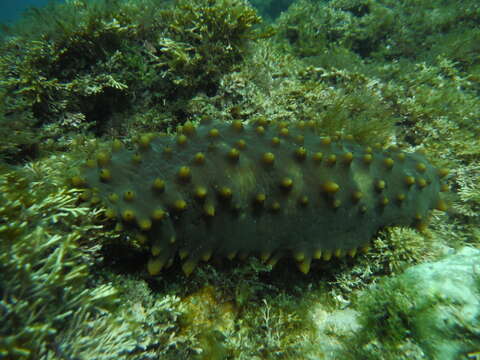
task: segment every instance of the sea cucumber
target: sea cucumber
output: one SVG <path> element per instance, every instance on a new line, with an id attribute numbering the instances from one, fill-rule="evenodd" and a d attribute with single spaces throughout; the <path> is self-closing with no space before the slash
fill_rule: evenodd
<path id="1" fill-rule="evenodd" d="M 312 259 L 329 260 L 332 256 L 355 255 L 356 251 L 365 246 L 380 229 L 394 225 L 424 227 L 430 209 L 446 210 L 446 205 L 439 193 L 447 188 L 441 181 L 448 171 L 432 166 L 422 154 L 403 152 L 395 148 L 384 150 L 380 147 L 360 145 L 350 136 L 321 137 L 315 133 L 316 124 L 312 121 L 291 123 L 260 120 L 253 123 L 208 121 L 196 126 L 189 122 L 180 127 L 176 135 L 150 134 L 139 136 L 134 149 L 128 149 L 118 140 L 113 141 L 110 151 L 99 151 L 87 161 L 81 172 L 71 180 L 74 186 L 88 189 L 85 193 L 92 203 L 102 202 L 107 207 L 106 216 L 138 229 L 148 244 L 150 255 L 147 265 L 148 272 L 153 276 L 172 264 L 176 255 L 182 260 L 184 273 L 189 275 L 200 260 L 207 261 L 213 256 L 230 258 L 254 255 L 273 265 L 284 256 L 293 256 L 301 272 L 308 273 Z"/>

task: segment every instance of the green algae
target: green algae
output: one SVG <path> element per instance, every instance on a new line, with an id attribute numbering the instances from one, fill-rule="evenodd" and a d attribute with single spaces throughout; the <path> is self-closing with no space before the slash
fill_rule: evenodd
<path id="1" fill-rule="evenodd" d="M 115 289 L 108 284 L 100 284 L 94 288 L 87 287 L 89 260 L 82 252 L 79 245 L 87 234 L 100 234 L 94 224 L 83 223 L 80 229 L 81 219 L 89 213 L 89 209 L 75 206 L 76 194 L 59 186 L 60 174 L 52 168 L 52 163 L 44 162 L 40 164 L 31 164 L 20 170 L 2 169 L 0 184 L 2 196 L 0 209 L 1 219 L 0 226 L 1 250 L 0 261 L 1 267 L 2 299 L 0 303 L 2 316 L 0 348 L 0 355 L 8 359 L 24 359 L 43 358 L 55 353 L 55 340 L 62 328 L 80 314 L 88 317 L 115 307 Z M 61 158 L 51 159 L 55 163 L 61 163 Z M 48 179 L 49 185 L 43 182 Z"/>
<path id="2" fill-rule="evenodd" d="M 450 256 L 436 263 L 428 263 L 411 268 L 398 277 L 385 278 L 364 292 L 357 302 L 356 307 L 360 314 L 361 329 L 350 338 L 344 354 L 345 358 L 352 359 L 362 358 L 377 359 L 431 358 L 440 359 L 467 358 L 477 350 L 480 344 L 478 337 L 480 326 L 477 313 L 479 288 L 478 283 L 478 274 L 470 270 L 471 264 L 478 261 L 478 250 L 471 248 L 464 248 L 458 253 Z M 456 274 L 449 274 L 452 270 Z M 459 261 L 462 257 L 465 262 Z M 430 275 L 428 268 L 432 270 Z"/>
<path id="3" fill-rule="evenodd" d="M 126 127 L 127 118 L 140 109 L 155 108 L 160 127 L 165 108 L 159 104 L 172 103 L 168 111 L 178 113 L 184 102 L 196 92 L 213 92 L 222 74 L 229 72 L 246 54 L 246 43 L 261 35 L 252 27 L 261 21 L 253 9 L 239 0 L 207 1 L 180 1 L 173 4 L 160 0 L 136 1 L 72 1 L 65 4 L 52 3 L 49 7 L 35 10 L 12 30 L 12 34 L 1 42 L 0 74 L 2 91 L 0 101 L 10 122 L 19 117 L 25 119 L 24 132 L 44 124 L 43 139 L 71 131 L 76 132 L 92 128 L 98 133 L 103 133 L 113 124 L 117 124 L 118 130 Z"/>

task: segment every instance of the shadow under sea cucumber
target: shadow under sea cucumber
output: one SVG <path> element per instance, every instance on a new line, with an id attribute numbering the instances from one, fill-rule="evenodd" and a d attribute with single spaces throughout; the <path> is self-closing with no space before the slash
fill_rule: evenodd
<path id="1" fill-rule="evenodd" d="M 135 149 L 128 149 L 118 140 L 113 141 L 111 151 L 98 151 L 93 158 L 87 160 L 80 174 L 71 180 L 73 186 L 86 188 L 84 197 L 95 204 L 101 201 L 107 208 L 107 216 L 138 229 L 147 242 L 151 253 L 147 268 L 151 275 L 159 274 L 163 268 L 171 265 L 177 253 L 182 260 L 184 273 L 189 275 L 200 260 L 207 261 L 213 256 L 232 258 L 254 255 L 273 265 L 284 256 L 293 256 L 301 272 L 308 273 L 312 259 L 329 260 L 332 256 L 355 255 L 358 249 L 364 248 L 378 231 L 387 226 L 412 226 L 422 230 L 430 209 L 446 210 L 446 205 L 439 194 L 447 188 L 441 181 L 448 171 L 435 168 L 421 154 L 401 152 L 397 149 L 384 150 L 358 144 L 352 137 L 320 137 L 314 133 L 315 122 L 277 123 L 261 120 L 254 123 L 208 121 L 196 126 L 189 122 L 185 123 L 174 136 L 148 134 L 139 137 Z"/>

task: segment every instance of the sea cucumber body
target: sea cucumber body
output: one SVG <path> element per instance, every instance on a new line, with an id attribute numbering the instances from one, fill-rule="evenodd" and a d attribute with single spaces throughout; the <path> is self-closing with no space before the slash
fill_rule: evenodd
<path id="1" fill-rule="evenodd" d="M 139 228 L 148 240 L 151 251 L 148 269 L 151 274 L 156 274 L 178 254 L 184 263 L 183 269 L 188 275 L 200 260 L 207 260 L 212 256 L 228 257 L 254 255 L 273 262 L 286 255 L 295 257 L 302 271 L 308 272 L 311 259 L 328 259 L 333 255 L 353 254 L 367 243 L 381 228 L 394 225 L 417 226 L 423 223 L 430 210 L 439 206 L 441 185 L 439 171 L 426 160 L 423 155 L 392 150 L 376 150 L 359 144 L 348 138 L 332 139 L 316 135 L 312 124 L 301 122 L 295 124 L 259 122 L 248 125 L 237 122 L 230 123 L 212 122 L 195 127 L 188 123 L 174 136 L 145 136 L 139 139 L 137 149 L 126 149 L 116 143 L 111 153 L 99 152 L 95 161 L 90 160 L 82 175 L 85 182 L 109 209 L 109 216 Z"/>

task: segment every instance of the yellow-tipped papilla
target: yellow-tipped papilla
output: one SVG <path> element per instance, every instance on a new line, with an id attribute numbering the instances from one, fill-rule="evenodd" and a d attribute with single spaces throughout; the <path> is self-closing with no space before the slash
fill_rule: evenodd
<path id="1" fill-rule="evenodd" d="M 295 158 L 300 161 L 304 161 L 305 160 L 307 156 L 307 152 L 305 148 L 302 146 L 295 150 Z"/>
<path id="2" fill-rule="evenodd" d="M 437 203 L 435 208 L 440 211 L 444 211 L 444 212 L 448 210 L 448 206 L 446 201 L 442 199 L 440 199 Z"/>
<path id="3" fill-rule="evenodd" d="M 446 177 L 449 173 L 449 170 L 445 168 L 439 168 L 437 172 L 439 177 L 442 178 Z"/>
<path id="4" fill-rule="evenodd" d="M 218 129 L 214 128 L 210 130 L 208 134 L 209 137 L 214 139 L 219 137 L 220 133 Z"/>
<path id="5" fill-rule="evenodd" d="M 204 214 L 209 217 L 211 217 L 215 216 L 216 211 L 214 205 L 212 204 L 205 204 L 203 208 Z"/>
<path id="6" fill-rule="evenodd" d="M 194 195 L 197 200 L 204 200 L 206 197 L 208 193 L 208 191 L 206 187 L 204 186 L 197 186 L 194 191 Z"/>
<path id="7" fill-rule="evenodd" d="M 142 156 L 138 153 L 136 153 L 132 155 L 131 159 L 132 163 L 136 164 L 140 164 L 142 160 Z"/>
<path id="8" fill-rule="evenodd" d="M 232 122 L 231 126 L 235 131 L 239 132 L 243 131 L 244 127 L 242 121 L 238 120 L 236 120 Z"/>
<path id="9" fill-rule="evenodd" d="M 102 182 L 108 182 L 112 179 L 112 175 L 110 170 L 106 168 L 102 168 L 100 171 L 99 177 Z"/>
<path id="10" fill-rule="evenodd" d="M 323 157 L 323 153 L 321 152 L 315 152 L 312 156 L 313 161 L 316 163 L 320 163 L 322 161 Z"/>
<path id="11" fill-rule="evenodd" d="M 310 269 L 311 262 L 311 258 L 305 258 L 304 260 L 298 263 L 297 262 L 297 266 L 301 272 L 305 274 L 305 275 L 309 273 Z"/>
<path id="12" fill-rule="evenodd" d="M 235 142 L 235 147 L 240 150 L 244 150 L 246 148 L 246 144 L 245 140 L 241 139 Z"/>
<path id="13" fill-rule="evenodd" d="M 158 275 L 161 271 L 165 264 L 165 260 L 159 257 L 153 257 L 155 258 L 150 258 L 147 264 L 147 269 L 148 273 L 152 276 Z"/>
<path id="14" fill-rule="evenodd" d="M 194 135 L 196 131 L 196 127 L 195 126 L 192 122 L 188 121 L 186 121 L 181 127 L 180 131 L 184 134 L 190 136 Z"/>
<path id="15" fill-rule="evenodd" d="M 416 179 L 412 176 L 405 176 L 404 179 L 404 183 L 408 186 L 410 187 L 411 185 L 415 184 Z"/>
<path id="16" fill-rule="evenodd" d="M 280 138 L 278 137 L 273 137 L 271 141 L 272 145 L 274 146 L 278 146 L 281 142 Z"/>
<path id="17" fill-rule="evenodd" d="M 351 152 L 347 152 L 342 155 L 342 162 L 347 165 L 351 164 L 351 163 L 353 160 L 353 153 Z"/>
<path id="18" fill-rule="evenodd" d="M 151 246 L 150 251 L 153 256 L 158 256 L 162 251 L 162 245 L 160 243 L 156 243 Z"/>
<path id="19" fill-rule="evenodd" d="M 115 209 L 111 208 L 107 208 L 105 211 L 105 215 L 107 219 L 115 219 L 117 216 L 117 211 Z"/>
<path id="20" fill-rule="evenodd" d="M 338 157 L 334 154 L 331 154 L 326 157 L 326 163 L 328 166 L 332 166 L 336 164 L 337 158 Z"/>
<path id="21" fill-rule="evenodd" d="M 85 179 L 82 177 L 78 175 L 71 177 L 71 184 L 75 187 L 81 187 L 85 185 L 86 183 Z"/>
<path id="22" fill-rule="evenodd" d="M 186 249 L 180 249 L 178 253 L 179 253 L 179 256 L 181 260 L 183 260 L 189 256 L 189 251 Z"/>
<path id="23" fill-rule="evenodd" d="M 300 197 L 298 201 L 299 201 L 299 203 L 302 207 L 306 207 L 308 205 L 309 201 L 309 200 L 308 196 L 304 195 Z"/>
<path id="24" fill-rule="evenodd" d="M 206 262 L 209 261 L 212 255 L 212 251 L 211 250 L 208 250 L 204 251 L 201 255 L 201 257 L 202 261 Z"/>
<path id="25" fill-rule="evenodd" d="M 328 250 L 324 252 L 323 251 L 322 258 L 323 260 L 328 261 L 331 259 L 333 254 L 332 251 Z"/>
<path id="26" fill-rule="evenodd" d="M 369 164 L 372 162 L 373 158 L 372 154 L 364 154 L 362 158 L 364 163 L 368 165 Z"/>
<path id="27" fill-rule="evenodd" d="M 349 256 L 353 258 L 353 256 L 354 258 L 357 252 L 357 249 L 355 248 L 351 248 L 353 249 L 348 250 L 348 252 L 347 252 Z"/>
<path id="28" fill-rule="evenodd" d="M 187 206 L 187 204 L 185 200 L 181 199 L 177 199 L 173 204 L 173 209 L 178 212 L 186 210 Z"/>
<path id="29" fill-rule="evenodd" d="M 153 139 L 153 138 L 152 134 L 142 134 L 138 139 L 138 144 L 141 149 L 144 150 L 148 149 L 150 146 L 150 144 Z"/>
<path id="30" fill-rule="evenodd" d="M 108 153 L 104 151 L 101 151 L 97 153 L 96 157 L 98 166 L 103 167 L 109 164 L 109 163 L 111 159 L 111 155 Z"/>
<path id="31" fill-rule="evenodd" d="M 281 205 L 278 201 L 274 201 L 273 203 L 272 201 L 271 207 L 270 207 L 273 212 L 277 212 L 280 211 L 281 207 Z"/>
<path id="32" fill-rule="evenodd" d="M 284 177 L 281 181 L 280 184 L 281 188 L 285 190 L 286 191 L 290 191 L 293 187 L 293 181 L 292 179 L 288 177 Z"/>
<path id="33" fill-rule="evenodd" d="M 134 200 L 136 196 L 134 191 L 132 190 L 128 190 L 124 192 L 123 196 L 124 200 L 129 202 Z"/>
<path id="34" fill-rule="evenodd" d="M 422 189 L 428 186 L 428 183 L 426 179 L 424 178 L 419 178 L 418 177 L 417 182 L 418 187 Z"/>
<path id="35" fill-rule="evenodd" d="M 179 134 L 176 139 L 177 144 L 181 146 L 183 146 L 187 144 L 188 140 L 187 136 L 184 134 Z"/>
<path id="36" fill-rule="evenodd" d="M 420 162 L 419 161 L 416 165 L 416 167 L 417 171 L 422 172 L 422 173 L 426 171 L 426 165 L 424 163 Z"/>
<path id="37" fill-rule="evenodd" d="M 126 222 L 130 222 L 134 220 L 135 218 L 135 213 L 134 211 L 130 209 L 127 209 L 122 212 L 122 219 Z"/>
<path id="38" fill-rule="evenodd" d="M 377 180 L 374 185 L 376 190 L 378 191 L 382 191 L 384 190 L 386 186 L 386 182 L 383 180 Z"/>
<path id="39" fill-rule="evenodd" d="M 191 171 L 189 167 L 187 166 L 181 166 L 178 170 L 177 175 L 178 179 L 183 182 L 188 182 L 191 178 Z"/>
<path id="40" fill-rule="evenodd" d="M 393 168 L 394 164 L 394 160 L 392 158 L 388 157 L 384 159 L 383 162 L 386 168 L 389 169 Z"/>
<path id="41" fill-rule="evenodd" d="M 352 195 L 352 200 L 356 203 L 358 202 L 363 198 L 364 194 L 360 191 L 356 190 L 358 191 L 354 191 Z"/>
<path id="42" fill-rule="evenodd" d="M 193 259 L 189 259 L 182 264 L 182 268 L 183 272 L 187 277 L 190 276 L 197 266 L 197 260 Z"/>
<path id="43" fill-rule="evenodd" d="M 262 251 L 260 255 L 260 258 L 261 262 L 265 263 L 271 256 L 271 252 L 266 251 Z"/>
<path id="44" fill-rule="evenodd" d="M 200 165 L 204 163 L 205 161 L 205 154 L 201 152 L 197 152 L 194 156 L 194 163 L 198 165 Z"/>
<path id="45" fill-rule="evenodd" d="M 156 221 L 160 221 L 164 219 L 166 215 L 166 214 L 165 210 L 161 209 L 162 208 L 158 208 L 153 210 L 151 215 L 152 219 Z"/>
<path id="46" fill-rule="evenodd" d="M 336 183 L 332 181 L 327 181 L 322 184 L 322 190 L 327 193 L 330 194 L 334 194 L 340 190 L 340 186 Z"/>
<path id="47" fill-rule="evenodd" d="M 295 251 L 293 254 L 293 258 L 298 262 L 303 261 L 305 258 L 305 253 L 302 251 Z"/>
<path id="48" fill-rule="evenodd" d="M 149 219 L 143 218 L 145 219 L 140 219 L 138 220 L 138 224 L 139 228 L 143 231 L 148 231 L 151 229 L 152 225 L 152 221 Z"/>
<path id="49" fill-rule="evenodd" d="M 159 178 L 155 178 L 152 184 L 152 189 L 158 192 L 163 192 L 165 189 L 165 182 L 164 180 Z"/>
<path id="50" fill-rule="evenodd" d="M 222 186 L 218 191 L 218 193 L 221 198 L 225 200 L 231 199 L 232 195 L 232 189 L 226 186 Z"/>
<path id="51" fill-rule="evenodd" d="M 263 154 L 262 158 L 262 162 L 266 165 L 273 165 L 275 159 L 275 155 L 274 154 L 270 152 L 267 152 Z"/>
<path id="52" fill-rule="evenodd" d="M 323 139 L 322 137 L 321 144 L 324 145 L 330 145 L 332 143 L 332 139 L 329 137 L 324 137 Z"/>
<path id="53" fill-rule="evenodd" d="M 228 151 L 227 155 L 227 158 L 233 163 L 234 163 L 238 162 L 240 157 L 240 153 L 238 149 L 234 148 L 232 148 Z"/>

